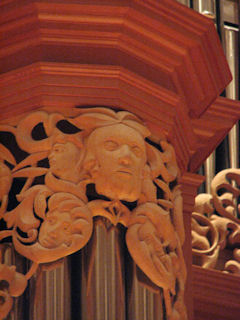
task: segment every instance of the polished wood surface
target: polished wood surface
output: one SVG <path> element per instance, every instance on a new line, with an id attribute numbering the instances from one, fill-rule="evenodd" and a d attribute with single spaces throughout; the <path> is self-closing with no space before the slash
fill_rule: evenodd
<path id="1" fill-rule="evenodd" d="M 172 0 L 155 1 L 151 0 L 94 0 L 90 6 L 89 1 L 65 0 L 38 1 L 30 0 L 3 0 L 0 4 L 0 32 L 4 35 L 0 41 L 0 121 L 6 124 L 13 123 L 28 111 L 49 108 L 56 111 L 79 105 L 102 105 L 125 109 L 138 115 L 146 124 L 157 139 L 164 133 L 175 149 L 182 176 L 185 214 L 184 219 L 188 238 L 190 230 L 190 213 L 193 207 L 196 191 L 203 178 L 192 175 L 226 135 L 235 122 L 240 118 L 240 102 L 218 97 L 232 78 L 213 23 L 208 19 Z M 186 241 L 185 254 L 189 271 L 188 296 L 191 295 L 191 247 Z M 203 276 L 194 280 L 194 284 L 206 281 Z M 192 309 L 190 297 L 187 308 Z"/>
<path id="2" fill-rule="evenodd" d="M 200 320 L 204 319 L 209 320 L 215 319 L 224 320 L 234 320 L 239 319 L 240 315 L 239 299 L 240 291 L 240 280 L 239 276 L 224 273 L 220 271 L 204 269 L 197 266 L 193 266 L 193 288 L 194 308 L 195 312 L 194 317 L 195 320 Z"/>

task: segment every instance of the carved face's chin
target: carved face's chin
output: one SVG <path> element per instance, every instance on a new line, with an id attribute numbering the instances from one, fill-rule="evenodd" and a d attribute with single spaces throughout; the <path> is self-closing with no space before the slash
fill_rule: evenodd
<path id="1" fill-rule="evenodd" d="M 136 184 L 135 181 L 132 176 L 133 175 L 128 172 L 117 172 L 114 176 L 112 175 L 108 177 L 98 177 L 95 182 L 96 186 L 96 189 L 97 193 L 105 196 L 113 200 L 124 200 L 129 202 L 133 202 L 137 200 L 139 198 L 140 194 L 140 188 L 139 184 Z"/>

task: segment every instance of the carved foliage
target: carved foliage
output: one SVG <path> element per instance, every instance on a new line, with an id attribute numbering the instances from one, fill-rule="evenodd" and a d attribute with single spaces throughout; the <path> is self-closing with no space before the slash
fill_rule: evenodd
<path id="1" fill-rule="evenodd" d="M 124 111 L 116 112 L 107 108 L 93 108 L 85 109 L 77 108 L 70 111 L 71 117 L 63 114 L 38 111 L 25 116 L 13 126 L 0 125 L 1 136 L 4 143 L 0 146 L 0 197 L 1 202 L 0 213 L 5 229 L 0 232 L 0 240 L 11 237 L 15 249 L 34 263 L 23 279 L 29 279 L 36 269 L 39 263 L 53 262 L 82 248 L 91 238 L 94 216 L 101 216 L 109 219 L 114 226 L 121 222 L 127 229 L 126 240 L 129 251 L 136 263 L 155 284 L 164 290 L 168 319 L 186 319 L 186 313 L 183 301 L 184 286 L 186 274 L 181 248 L 184 241 L 184 233 L 182 217 L 182 202 L 179 188 L 176 184 L 178 169 L 173 148 L 165 139 L 154 142 L 150 140 L 150 132 L 135 115 Z M 3 305 L 4 311 L 11 308 L 10 298 L 14 295 L 10 292 Z M 20 277 L 17 272 L 9 281 L 11 290 L 11 280 Z M 4 265 L 0 274 L 4 277 Z M 4 139 L 11 140 L 10 146 Z"/>

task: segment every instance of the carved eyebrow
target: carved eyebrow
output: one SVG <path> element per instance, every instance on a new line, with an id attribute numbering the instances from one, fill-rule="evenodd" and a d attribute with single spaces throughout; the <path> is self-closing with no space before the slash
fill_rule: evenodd
<path id="1" fill-rule="evenodd" d="M 62 144 L 58 144 L 53 147 L 55 148 L 60 148 L 60 149 L 64 148 L 64 145 Z"/>

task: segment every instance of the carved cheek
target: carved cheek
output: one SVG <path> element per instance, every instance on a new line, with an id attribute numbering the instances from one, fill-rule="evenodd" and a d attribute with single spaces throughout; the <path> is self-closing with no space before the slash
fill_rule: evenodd
<path id="1" fill-rule="evenodd" d="M 61 228 L 58 229 L 60 229 L 59 231 L 63 234 L 67 235 L 70 234 L 70 223 L 66 221 L 65 221 L 61 224 Z"/>
<path id="2" fill-rule="evenodd" d="M 135 162 L 135 168 L 137 176 L 141 179 L 145 176 L 144 175 L 145 169 L 144 171 L 145 165 L 145 161 L 144 161 L 141 159 L 137 159 Z"/>
<path id="3" fill-rule="evenodd" d="M 115 150 L 114 151 L 104 150 L 104 152 L 102 154 L 102 158 L 103 162 L 104 160 L 106 161 L 108 159 L 117 159 L 121 156 L 120 155 L 119 151 Z"/>
<path id="4" fill-rule="evenodd" d="M 53 151 L 49 153 L 51 154 L 48 155 L 48 158 L 49 160 L 53 158 L 54 156 L 54 152 Z"/>
<path id="5" fill-rule="evenodd" d="M 119 157 L 117 153 L 113 151 L 102 150 L 101 154 L 100 152 L 98 153 L 97 162 L 98 162 L 100 171 L 102 170 L 106 174 L 110 172 L 114 171 L 114 167 L 117 162 Z"/>
<path id="6" fill-rule="evenodd" d="M 47 230 L 49 229 L 47 225 L 43 223 L 40 229 L 39 234 L 39 241 L 42 245 L 42 241 L 47 237 L 49 231 Z"/>
<path id="7" fill-rule="evenodd" d="M 42 239 L 51 234 L 55 232 L 56 228 L 56 223 L 55 219 L 53 218 L 54 220 L 51 220 L 43 222 L 43 223 L 40 229 L 39 236 Z"/>

